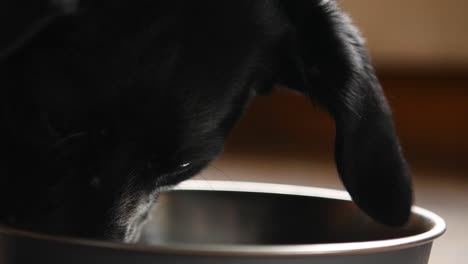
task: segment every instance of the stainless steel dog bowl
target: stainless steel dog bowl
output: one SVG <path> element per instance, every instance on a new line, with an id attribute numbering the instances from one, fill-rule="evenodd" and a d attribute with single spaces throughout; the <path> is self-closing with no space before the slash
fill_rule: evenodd
<path id="1" fill-rule="evenodd" d="M 351 263 L 356 264 L 427 263 L 433 240 L 445 232 L 445 223 L 440 217 L 422 208 L 414 207 L 410 223 L 405 228 L 390 228 L 375 223 L 355 207 L 345 192 L 325 189 L 269 184 L 209 181 L 187 181 L 174 190 L 163 194 L 153 212 L 151 220 L 146 226 L 139 244 L 125 244 L 56 237 L 4 228 L 0 228 L 0 264 L 22 263 L 59 263 L 144 264 L 148 263 L 161 264 L 254 264 L 340 264 Z"/>

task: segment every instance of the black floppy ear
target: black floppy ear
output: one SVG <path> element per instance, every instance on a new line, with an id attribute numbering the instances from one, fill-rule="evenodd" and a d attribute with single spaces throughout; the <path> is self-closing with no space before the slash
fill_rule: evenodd
<path id="1" fill-rule="evenodd" d="M 371 65 L 361 37 L 346 15 L 340 9 L 334 0 L 280 0 L 280 7 L 289 27 L 281 44 L 280 83 L 299 91 L 310 97 L 329 112 L 336 121 L 336 134 L 335 157 L 339 174 L 345 186 L 358 206 L 375 219 L 388 225 L 403 225 L 408 219 L 412 202 L 412 193 L 411 182 L 407 166 L 401 152 L 388 105 Z"/>
<path id="2" fill-rule="evenodd" d="M 0 3 L 0 62 L 10 54 L 24 45 L 32 38 L 41 31 L 57 17 L 73 13 L 77 8 L 79 0 L 2 0 Z"/>

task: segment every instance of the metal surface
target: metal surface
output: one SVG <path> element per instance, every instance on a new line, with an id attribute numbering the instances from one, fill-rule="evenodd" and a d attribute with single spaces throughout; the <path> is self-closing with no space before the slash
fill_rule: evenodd
<path id="1" fill-rule="evenodd" d="M 427 264 L 432 242 L 445 231 L 445 223 L 440 217 L 426 210 L 415 207 L 410 223 L 405 228 L 389 228 L 375 223 L 354 206 L 345 192 L 307 187 L 251 183 L 207 181 L 189 181 L 180 185 L 176 190 L 162 194 L 152 213 L 153 219 L 147 224 L 139 244 L 133 245 L 55 237 L 10 229 L 0 228 L 0 264 L 24 263 L 157 263 L 161 264 L 178 263 L 184 264 L 221 263 L 301 264 L 310 263 L 324 264 L 353 263 L 367 264 L 374 263 L 384 264 L 397 263 Z"/>

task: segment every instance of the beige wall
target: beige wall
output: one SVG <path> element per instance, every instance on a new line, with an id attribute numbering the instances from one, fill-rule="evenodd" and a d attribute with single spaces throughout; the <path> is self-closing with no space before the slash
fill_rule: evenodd
<path id="1" fill-rule="evenodd" d="M 468 0 L 341 0 L 342 5 L 360 28 L 366 38 L 375 62 L 382 66 L 400 66 L 417 67 L 426 66 L 430 67 L 439 66 L 468 68 Z"/>

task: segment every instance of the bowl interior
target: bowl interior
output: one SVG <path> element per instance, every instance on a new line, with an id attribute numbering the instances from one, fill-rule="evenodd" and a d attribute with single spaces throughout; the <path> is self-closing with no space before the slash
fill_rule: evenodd
<path id="1" fill-rule="evenodd" d="M 384 226 L 375 222 L 359 210 L 351 201 L 296 195 L 254 192 L 191 190 L 176 190 L 162 194 L 157 204 L 152 211 L 152 219 L 145 225 L 140 243 L 156 245 L 176 243 L 189 244 L 223 244 L 286 245 L 372 241 L 399 238 L 418 234 L 428 231 L 433 227 L 434 223 L 415 213 L 407 226 L 400 228 L 393 228 Z"/>

